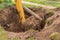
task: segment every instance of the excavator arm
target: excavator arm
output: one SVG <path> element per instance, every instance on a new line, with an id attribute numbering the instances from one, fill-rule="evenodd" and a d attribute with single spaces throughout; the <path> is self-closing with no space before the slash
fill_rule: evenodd
<path id="1" fill-rule="evenodd" d="M 22 5 L 21 0 L 14 0 L 16 4 L 16 7 L 19 13 L 20 17 L 20 20 L 22 24 L 25 20 L 25 16 L 24 11 Z"/>

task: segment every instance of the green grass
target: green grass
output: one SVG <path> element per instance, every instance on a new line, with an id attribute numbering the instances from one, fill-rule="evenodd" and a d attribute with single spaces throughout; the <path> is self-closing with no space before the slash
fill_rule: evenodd
<path id="1" fill-rule="evenodd" d="M 32 5 L 28 4 L 23 4 L 23 5 L 28 7 L 28 8 L 39 7 L 39 6 Z"/>
<path id="2" fill-rule="evenodd" d="M 15 4 L 10 0 L 2 0 L 0 4 L 0 9 L 2 9 L 10 5 L 11 5 Z"/>
<path id="3" fill-rule="evenodd" d="M 53 6 L 56 7 L 60 7 L 60 3 L 59 3 L 55 1 L 51 1 L 49 2 L 41 0 L 23 0 L 26 1 L 36 3 L 40 4 Z M 13 5 L 14 4 L 11 0 L 9 1 L 4 1 L 1 3 L 0 4 L 0 9 L 4 8 L 9 5 Z M 34 6 L 32 5 L 24 4 L 29 7 Z"/>
<path id="4" fill-rule="evenodd" d="M 50 39 L 55 40 L 60 40 L 60 33 L 56 32 L 52 33 L 49 37 Z"/>
<path id="5" fill-rule="evenodd" d="M 52 1 L 50 2 L 38 0 L 23 0 L 26 1 L 36 3 L 40 4 L 47 5 L 58 7 L 60 7 L 60 3 Z"/>
<path id="6" fill-rule="evenodd" d="M 8 40 L 8 39 L 6 35 L 6 31 L 4 31 L 4 29 L 0 27 L 0 40 Z"/>

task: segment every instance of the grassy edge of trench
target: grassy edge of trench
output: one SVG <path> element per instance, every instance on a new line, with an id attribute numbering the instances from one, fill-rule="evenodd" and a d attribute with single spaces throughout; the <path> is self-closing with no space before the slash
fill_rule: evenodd
<path id="1" fill-rule="evenodd" d="M 54 2 L 50 1 L 52 2 L 50 2 L 38 0 L 25 0 L 23 1 L 29 2 L 38 3 L 39 4 L 48 5 L 56 7 L 60 7 L 60 3 L 52 1 Z"/>
<path id="2" fill-rule="evenodd" d="M 55 2 L 51 1 L 51 2 L 40 0 L 23 0 L 23 1 L 35 3 L 45 5 L 49 6 L 60 7 L 60 3 L 59 2 Z M 0 9 L 7 7 L 5 6 L 13 5 L 15 3 L 12 1 L 8 2 L 10 1 L 6 2 L 4 2 L 0 3 Z M 33 6 L 32 7 L 35 5 L 31 5 L 25 4 L 25 6 L 29 7 Z M 23 4 L 24 4 L 24 3 L 23 2 Z"/>

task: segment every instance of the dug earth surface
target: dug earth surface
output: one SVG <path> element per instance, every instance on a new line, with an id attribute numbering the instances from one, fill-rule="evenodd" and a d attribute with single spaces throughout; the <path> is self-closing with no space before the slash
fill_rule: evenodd
<path id="1" fill-rule="evenodd" d="M 45 15 L 46 11 L 45 9 L 42 9 L 42 8 L 34 8 L 34 9 L 30 9 L 36 13 L 36 15 L 40 16 L 43 20 L 39 20 L 27 12 L 26 10 L 24 10 L 25 11 L 26 21 L 24 23 L 21 23 L 21 21 L 19 20 L 20 19 L 19 14 L 15 6 L 10 6 L 0 11 L 0 23 L 1 25 L 5 30 L 7 30 L 7 31 L 11 31 L 11 32 L 23 32 L 29 30 L 29 29 L 39 30 L 44 27 L 45 22 L 43 22 L 43 20 L 45 21 L 44 19 L 44 15 Z M 42 23 L 43 25 L 41 25 Z M 42 26 L 42 27 L 41 27 Z"/>
<path id="2" fill-rule="evenodd" d="M 19 37 L 21 40 L 25 40 L 30 37 L 34 37 L 35 40 L 52 40 L 49 36 L 53 33 L 60 33 L 60 24 L 59 26 L 60 22 L 60 10 L 56 10 L 60 8 L 55 9 L 52 11 L 42 8 L 29 8 L 43 19 L 41 20 L 39 20 L 37 19 L 26 11 L 25 9 L 24 12 L 25 10 L 26 20 L 22 25 L 21 23 L 19 19 L 20 19 L 18 12 L 15 6 L 10 6 L 6 8 L 2 10 L 0 10 L 0 25 L 6 30 L 8 34 L 8 38 L 13 38 L 11 37 L 15 38 L 13 37 Z M 60 39 L 60 35 L 58 38 L 60 40 L 59 37 Z"/>

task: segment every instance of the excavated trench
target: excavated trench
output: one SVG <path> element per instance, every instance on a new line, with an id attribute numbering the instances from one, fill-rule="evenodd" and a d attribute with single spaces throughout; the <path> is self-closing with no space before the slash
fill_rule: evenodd
<path id="1" fill-rule="evenodd" d="M 18 12 L 15 6 L 10 6 L 0 11 L 0 23 L 3 28 L 7 31 L 16 32 L 24 32 L 31 29 L 40 31 L 40 30 L 44 28 L 45 24 L 46 17 L 47 19 L 49 17 L 53 14 L 49 15 L 51 14 L 46 14 L 49 12 L 45 9 L 41 8 L 34 8 L 34 7 L 29 9 L 33 10 L 32 11 L 36 13 L 36 14 L 42 18 L 42 20 L 39 20 L 37 19 L 26 11 L 27 10 L 24 10 L 26 18 L 26 20 L 22 25 L 21 22 L 20 23 L 19 18 L 20 20 Z"/>
<path id="2" fill-rule="evenodd" d="M 30 14 L 26 10 L 23 11 L 25 12 L 26 20 L 24 23 L 21 23 L 21 21 L 19 20 L 20 18 L 19 18 L 19 15 L 18 12 L 15 6 L 10 6 L 2 10 L 0 10 L 0 25 L 8 32 L 8 38 L 11 38 L 17 36 L 22 39 L 21 40 L 26 40 L 27 38 L 34 37 L 35 38 L 35 40 L 52 40 L 49 37 L 50 34 L 58 32 L 57 33 L 60 33 L 60 9 L 58 8 L 57 9 L 54 9 L 54 13 L 53 10 L 51 11 L 43 8 L 35 8 L 34 6 L 33 8 L 29 8 L 43 19 L 42 20 L 39 20 Z M 48 22 L 46 20 L 48 20 Z M 34 29 L 32 30 L 32 29 Z M 42 30 L 42 29 L 44 29 Z M 32 30 L 32 31 L 31 31 Z M 33 30 L 34 30 L 34 31 Z M 60 37 L 59 38 L 60 38 Z"/>

